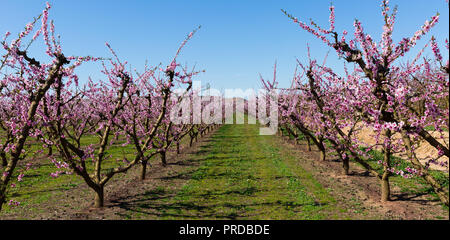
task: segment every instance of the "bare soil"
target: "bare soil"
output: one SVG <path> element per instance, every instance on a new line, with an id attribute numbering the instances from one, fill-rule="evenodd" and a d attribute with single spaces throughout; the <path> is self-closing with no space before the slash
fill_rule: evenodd
<path id="1" fill-rule="evenodd" d="M 366 174 L 366 171 L 360 166 L 354 163 L 350 163 L 351 174 L 347 176 L 343 174 L 342 162 L 329 157 L 324 161 L 320 160 L 320 153 L 316 150 L 308 151 L 306 143 L 302 142 L 297 145 L 294 140 L 284 137 L 279 141 L 289 152 L 298 154 L 299 158 L 299 164 L 306 170 L 312 173 L 317 180 L 326 187 L 330 188 L 333 194 L 343 205 L 348 207 L 350 202 L 363 203 L 365 213 L 369 219 L 376 219 L 380 217 L 382 219 L 405 220 L 442 219 L 449 220 L 449 211 L 445 209 L 439 200 L 430 200 L 434 198 L 427 194 L 407 194 L 402 192 L 398 187 L 391 186 L 391 201 L 384 203 L 380 202 L 380 183 L 376 177 Z"/>
<path id="2" fill-rule="evenodd" d="M 92 208 L 94 195 L 84 183 L 66 192 L 62 195 L 51 199 L 44 204 L 30 206 L 19 213 L 2 215 L 0 219 L 70 219 L 74 220 L 95 219 L 135 219 L 135 215 L 130 217 L 130 211 L 136 211 L 143 204 L 147 204 L 145 219 L 156 219 L 160 217 L 161 212 L 154 200 L 161 201 L 174 197 L 191 178 L 191 174 L 201 165 L 198 161 L 207 151 L 200 149 L 211 140 L 212 132 L 202 138 L 190 148 L 185 146 L 179 155 L 172 151 L 168 155 L 168 165 L 164 168 L 158 159 L 152 163 L 147 172 L 147 179 L 143 181 L 139 180 L 140 165 L 132 169 L 125 175 L 121 175 L 113 179 L 105 188 L 105 207 L 101 209 Z M 305 143 L 295 144 L 295 142 L 284 137 L 278 137 L 279 144 L 285 151 L 298 157 L 298 165 L 312 174 L 317 181 L 330 191 L 331 195 L 337 200 L 340 206 L 350 212 L 354 212 L 351 219 L 449 219 L 449 213 L 439 201 L 426 194 L 405 194 L 397 187 L 392 187 L 392 201 L 385 203 L 380 202 L 380 188 L 378 179 L 365 173 L 364 169 L 357 164 L 351 163 L 352 174 L 348 176 L 342 174 L 342 163 L 330 158 L 321 162 L 318 150 L 308 151 Z"/>
<path id="3" fill-rule="evenodd" d="M 35 206 L 30 206 L 19 213 L 1 215 L 0 219 L 23 219 L 46 220 L 50 219 L 55 220 L 84 220 L 89 219 L 93 220 L 104 219 L 127 219 L 126 212 L 130 205 L 139 203 L 143 194 L 148 194 L 154 192 L 158 192 L 158 189 L 170 189 L 175 192 L 181 188 L 189 179 L 189 173 L 193 171 L 198 165 L 191 156 L 201 154 L 200 147 L 205 144 L 213 133 L 212 131 L 201 138 L 199 135 L 198 142 L 194 142 L 192 147 L 184 146 L 180 146 L 180 154 L 177 154 L 175 148 L 167 153 L 167 160 L 168 164 L 165 168 L 157 158 L 147 168 L 146 178 L 143 182 L 139 179 L 140 173 L 140 165 L 134 167 L 124 174 L 112 179 L 105 187 L 105 207 L 98 209 L 93 207 L 94 199 L 94 195 L 92 191 L 86 184 L 82 184 L 75 188 L 65 192 L 64 196 L 53 199 Z M 159 212 L 155 208 L 155 216 Z M 186 161 L 190 159 L 193 161 Z"/>

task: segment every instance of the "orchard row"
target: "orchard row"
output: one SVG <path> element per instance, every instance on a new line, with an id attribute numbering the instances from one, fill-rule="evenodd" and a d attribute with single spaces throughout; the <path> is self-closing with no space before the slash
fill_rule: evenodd
<path id="1" fill-rule="evenodd" d="M 166 68 L 146 66 L 141 72 L 127 70 L 128 62 L 120 60 L 110 45 L 106 43 L 112 55 L 111 59 L 87 56 L 83 57 L 64 55 L 59 39 L 55 35 L 53 21 L 49 22 L 48 15 L 51 7 L 48 3 L 45 10 L 32 22 L 26 26 L 16 39 L 8 41 L 10 33 L 6 33 L 1 43 L 5 51 L 0 68 L 2 75 L 0 85 L 0 154 L 2 163 L 0 185 L 0 207 L 7 202 L 8 189 L 16 185 L 11 182 L 16 170 L 21 167 L 16 179 L 19 183 L 33 163 L 26 159 L 31 155 L 44 153 L 42 149 L 48 148 L 50 158 L 58 170 L 51 177 L 57 177 L 62 174 L 77 174 L 95 193 L 95 207 L 102 207 L 104 203 L 104 186 L 117 174 L 124 173 L 136 165 L 141 165 L 141 179 L 145 178 L 148 161 L 155 155 L 159 155 L 163 165 L 166 165 L 166 153 L 170 147 L 176 145 L 178 150 L 182 138 L 189 136 L 191 146 L 194 139 L 217 126 L 213 124 L 173 124 L 170 120 L 170 111 L 180 99 L 193 96 L 192 85 L 193 77 L 203 71 L 188 70 L 187 66 L 181 66 L 176 60 L 182 49 L 195 33 L 197 29 L 190 33 L 182 43 L 172 60 Z M 87 84 L 80 87 L 75 69 L 85 62 L 97 62 L 107 80 L 95 82 L 89 79 Z M 51 59 L 44 63 L 29 55 L 28 48 L 33 42 L 42 39 L 45 45 L 45 53 Z M 133 159 L 124 158 L 117 162 L 107 151 L 119 142 L 123 142 L 120 146 L 133 149 Z M 30 142 L 37 142 L 43 147 L 35 153 L 28 147 Z M 85 144 L 82 139 L 93 136 L 97 138 L 95 143 Z M 186 89 L 183 94 L 174 95 L 174 87 Z M 8 204 L 19 204 L 15 200 L 9 199 Z M 53 154 L 52 149 L 56 149 L 58 154 Z M 40 19 L 41 25 L 37 26 Z"/>
<path id="2" fill-rule="evenodd" d="M 354 160 L 379 179 L 381 187 L 381 201 L 390 201 L 390 186 L 389 177 L 395 174 L 406 178 L 421 177 L 431 186 L 444 204 L 448 206 L 449 202 L 448 187 L 444 186 L 430 174 L 430 166 L 435 165 L 448 169 L 449 148 L 448 143 L 449 109 L 449 61 L 444 61 L 436 40 L 433 36 L 415 58 L 408 61 L 405 56 L 439 21 L 439 13 L 426 22 L 412 37 L 403 38 L 399 43 L 394 43 L 392 37 L 398 8 L 390 9 L 389 1 L 383 0 L 381 6 L 381 11 L 384 21 L 381 41 L 377 42 L 364 30 L 361 22 L 355 20 L 353 38 L 345 30 L 338 34 L 335 28 L 335 8 L 330 6 L 329 29 L 321 28 L 311 20 L 309 25 L 283 11 L 299 27 L 312 34 L 337 53 L 344 63 L 344 74 L 338 74 L 336 70 L 326 66 L 326 58 L 322 63 L 311 58 L 308 46 L 308 63 L 298 62 L 298 69 L 289 88 L 279 88 L 275 77 L 272 82 L 262 79 L 264 86 L 269 90 L 279 91 L 278 100 L 281 127 L 294 137 L 305 136 L 309 145 L 310 141 L 321 151 L 323 161 L 326 157 L 326 149 L 330 148 L 342 162 L 344 174 L 349 174 L 349 161 Z M 420 161 L 417 155 L 417 149 L 420 144 L 429 144 L 438 154 L 429 157 L 424 161 Z M 370 163 L 372 151 L 380 151 L 383 156 L 377 163 L 382 167 L 381 172 Z M 362 141 L 358 136 L 369 128 L 372 133 L 373 143 Z M 407 155 L 408 165 L 401 164 L 393 157 L 397 154 Z M 433 54 L 433 58 L 427 58 L 422 55 L 428 48 Z M 448 39 L 444 39 L 447 52 L 449 48 Z"/>

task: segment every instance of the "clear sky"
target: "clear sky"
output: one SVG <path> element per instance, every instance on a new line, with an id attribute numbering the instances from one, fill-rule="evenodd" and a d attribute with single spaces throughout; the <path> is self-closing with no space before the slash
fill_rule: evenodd
<path id="1" fill-rule="evenodd" d="M 296 58 L 306 62 L 306 43 L 310 44 L 313 56 L 321 60 L 330 49 L 320 41 L 301 29 L 283 14 L 279 9 L 284 9 L 300 19 L 308 22 L 310 17 L 323 26 L 328 27 L 328 21 L 330 0 L 305 1 L 301 0 L 256 1 L 234 0 L 147 1 L 83 0 L 73 1 L 51 0 L 50 18 L 55 20 L 56 32 L 61 35 L 63 50 L 66 55 L 111 57 L 104 43 L 109 42 L 122 60 L 126 60 L 135 68 L 140 69 L 147 59 L 151 65 L 168 64 L 180 44 L 188 33 L 199 25 L 203 26 L 185 48 L 178 61 L 207 71 L 197 78 L 204 84 L 209 83 L 215 89 L 236 88 L 260 88 L 259 73 L 268 78 L 272 77 L 274 61 L 278 62 L 278 78 L 282 85 L 288 85 L 295 69 Z M 440 22 L 426 39 L 435 34 L 446 58 L 448 54 L 444 47 L 443 39 L 448 38 L 449 18 L 449 8 L 445 0 L 392 0 L 391 6 L 398 5 L 399 9 L 394 37 L 397 42 L 404 37 L 410 37 L 423 23 L 437 12 L 441 14 Z M 340 32 L 345 29 L 353 34 L 353 22 L 355 18 L 359 19 L 367 31 L 378 41 L 382 31 L 381 0 L 333 0 L 336 10 L 336 29 Z M 8 31 L 16 35 L 29 22 L 42 11 L 45 5 L 45 0 L 1 0 L 0 15 L 0 35 Z M 90 74 L 94 79 L 102 77 L 100 66 L 90 64 L 79 69 L 80 77 L 85 80 Z M 342 67 L 342 61 L 337 59 L 336 54 L 330 50 L 329 66 Z M 31 51 L 39 59 L 43 53 L 38 43 Z M 426 43 L 422 39 L 416 48 L 416 53 Z"/>

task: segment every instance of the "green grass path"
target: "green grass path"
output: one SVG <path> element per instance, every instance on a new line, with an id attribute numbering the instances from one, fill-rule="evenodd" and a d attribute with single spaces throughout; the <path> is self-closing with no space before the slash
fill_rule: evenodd
<path id="1" fill-rule="evenodd" d="M 165 200 L 159 216 L 163 219 L 328 219 L 345 218 L 345 210 L 339 208 L 330 194 L 313 178 L 311 174 L 303 170 L 297 163 L 295 156 L 292 156 L 277 145 L 276 136 L 259 136 L 259 125 L 246 125 L 224 125 L 213 135 L 210 142 L 200 150 L 205 153 L 200 160 L 201 166 L 193 173 L 192 177 L 184 187 L 173 197 Z"/>

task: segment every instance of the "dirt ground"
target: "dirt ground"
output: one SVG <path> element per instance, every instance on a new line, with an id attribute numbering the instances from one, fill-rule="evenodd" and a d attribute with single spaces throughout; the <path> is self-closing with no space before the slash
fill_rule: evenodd
<path id="1" fill-rule="evenodd" d="M 373 176 L 367 176 L 364 169 L 357 164 L 351 163 L 350 167 L 351 171 L 351 175 L 347 176 L 342 173 L 342 163 L 336 160 L 330 159 L 321 162 L 319 152 L 314 150 L 308 152 L 306 144 L 302 143 L 298 144 L 284 136 L 280 143 L 285 146 L 287 151 L 295 152 L 301 156 L 299 165 L 313 173 L 315 178 L 326 187 L 330 187 L 334 193 L 333 195 L 343 203 L 356 200 L 365 206 L 365 212 L 370 219 L 376 219 L 381 216 L 382 219 L 407 220 L 440 219 L 449 219 L 449 212 L 443 208 L 442 204 L 436 200 L 430 200 L 430 195 L 412 194 L 409 195 L 401 192 L 399 188 L 395 186 L 391 187 L 391 201 L 382 204 L 380 201 L 380 185 L 378 179 Z"/>
<path id="2" fill-rule="evenodd" d="M 151 211 L 145 213 L 146 219 L 158 219 L 160 212 L 157 205 L 152 205 L 152 198 L 170 198 L 177 194 L 189 180 L 192 174 L 201 164 L 195 160 L 200 154 L 207 154 L 200 148 L 208 143 L 213 132 L 202 138 L 191 148 L 182 149 L 182 153 L 178 155 L 174 152 L 169 153 L 167 167 L 163 167 L 157 160 L 149 168 L 147 174 L 147 180 L 139 181 L 139 167 L 134 168 L 122 178 L 113 179 L 105 188 L 105 207 L 101 209 L 93 209 L 93 195 L 90 189 L 83 184 L 65 193 L 65 196 L 56 198 L 38 206 L 30 206 L 18 214 L 2 215 L 0 219 L 70 219 L 74 220 L 95 219 L 130 219 L 129 212 L 138 208 L 134 207 L 140 204 L 149 204 Z M 404 194 L 398 188 L 392 187 L 392 201 L 382 204 L 380 202 L 379 181 L 374 177 L 364 175 L 365 171 L 356 164 L 351 164 L 352 175 L 348 176 L 343 175 L 340 162 L 330 159 L 321 162 L 318 151 L 307 151 L 306 143 L 296 144 L 285 137 L 278 137 L 279 144 L 290 153 L 298 156 L 298 165 L 313 174 L 314 178 L 325 187 L 329 189 L 330 193 L 339 203 L 344 208 L 351 212 L 355 211 L 353 219 L 449 219 L 449 212 L 443 208 L 439 201 L 430 200 L 430 196 L 418 194 Z M 159 189 L 165 189 L 162 194 Z"/>
<path id="3" fill-rule="evenodd" d="M 158 159 L 147 167 L 146 179 L 142 182 L 139 178 L 140 174 L 140 165 L 131 169 L 125 174 L 112 179 L 105 187 L 105 207 L 101 209 L 97 209 L 93 208 L 94 193 L 84 184 L 65 192 L 64 196 L 55 198 L 37 206 L 29 206 L 18 214 L 5 214 L 0 216 L 0 219 L 23 219 L 46 220 L 50 219 L 55 220 L 77 220 L 90 219 L 94 220 L 103 219 L 128 219 L 121 213 L 127 211 L 127 204 L 132 204 L 138 202 L 143 194 L 155 191 L 161 187 L 173 189 L 175 192 L 184 185 L 189 178 L 188 171 L 197 165 L 194 161 L 184 161 L 190 159 L 190 155 L 199 154 L 199 150 L 202 145 L 206 143 L 213 132 L 211 132 L 200 138 L 198 142 L 194 142 L 193 147 L 181 146 L 181 154 L 176 154 L 175 150 L 168 152 L 167 157 L 168 164 L 164 168 Z M 186 174 L 186 176 L 179 177 L 180 174 Z M 154 213 L 157 214 L 157 208 Z"/>

